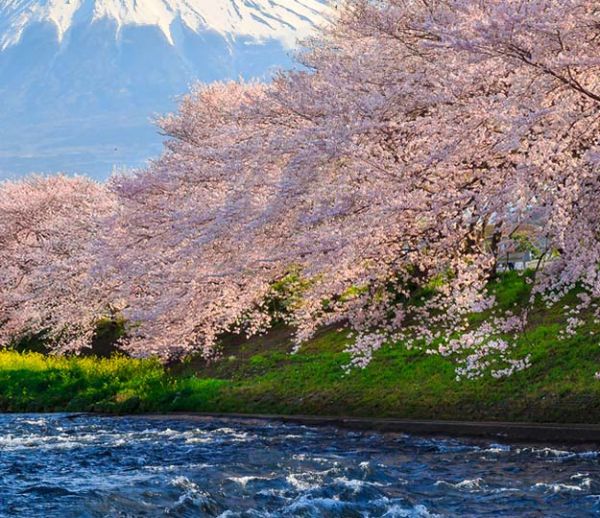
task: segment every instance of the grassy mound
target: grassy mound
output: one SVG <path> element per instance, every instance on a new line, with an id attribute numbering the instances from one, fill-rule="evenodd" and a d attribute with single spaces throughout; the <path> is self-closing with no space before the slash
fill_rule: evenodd
<path id="1" fill-rule="evenodd" d="M 157 361 L 114 357 L 106 359 L 48 357 L 38 353 L 9 351 L 0 352 L 0 411 L 62 411 L 147 412 L 191 411 L 336 415 L 474 420 L 504 420 L 600 423 L 600 382 L 593 377 L 600 364 L 600 324 L 589 314 L 576 336 L 560 340 L 557 335 L 566 325 L 568 308 L 576 301 L 574 293 L 551 309 L 538 307 L 531 316 L 531 324 L 517 346 L 531 355 L 533 367 L 508 378 L 498 380 L 488 376 L 475 380 L 455 381 L 454 363 L 447 359 L 392 345 L 377 352 L 369 368 L 345 374 L 343 368 L 350 358 L 344 351 L 348 338 L 345 329 L 324 329 L 298 353 L 291 356 L 290 330 L 282 327 L 275 329 L 267 335 L 249 340 L 231 339 L 223 343 L 223 359 L 210 365 L 193 358 L 180 365 L 165 370 Z M 525 282 L 516 275 L 508 275 L 494 287 L 501 305 L 507 308 L 521 305 L 527 297 Z"/>

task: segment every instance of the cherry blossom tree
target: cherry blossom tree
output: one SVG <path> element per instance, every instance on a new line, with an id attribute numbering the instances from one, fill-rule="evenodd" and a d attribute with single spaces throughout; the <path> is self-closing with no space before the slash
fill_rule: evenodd
<path id="1" fill-rule="evenodd" d="M 107 307 L 99 286 L 90 282 L 90 273 L 96 262 L 92 244 L 101 231 L 103 220 L 115 209 L 114 201 L 105 187 L 82 177 L 56 176 L 31 176 L 23 180 L 1 182 L 0 187 L 0 342 L 4 343 L 31 334 L 44 333 L 52 347 L 59 351 L 76 350 L 89 344 L 99 317 L 106 314 Z"/>
<path id="2" fill-rule="evenodd" d="M 328 39 L 316 41 L 305 59 L 316 73 L 304 77 L 314 90 L 312 94 L 280 96 L 283 103 L 317 97 L 335 101 L 312 119 L 333 125 L 322 134 L 340 137 L 334 146 L 347 171 L 357 171 L 363 191 L 365 183 L 373 182 L 375 203 L 368 199 L 360 220 L 369 221 L 368 234 L 401 243 L 401 253 L 386 244 L 367 248 L 377 258 L 365 305 L 372 305 L 372 293 L 377 294 L 377 311 L 359 304 L 358 320 L 350 314 L 360 336 L 352 348 L 356 363 L 364 366 L 373 350 L 390 338 L 390 329 L 405 327 L 410 320 L 415 331 L 430 344 L 442 337 L 431 330 L 440 327 L 461 332 L 466 312 L 489 308 L 493 302 L 484 291 L 500 249 L 508 249 L 517 229 L 533 221 L 547 253 L 558 252 L 558 259 L 541 271 L 534 292 L 553 292 L 558 296 L 582 282 L 592 297 L 598 298 L 598 212 L 594 207 L 598 197 L 598 8 L 594 2 L 350 2 Z M 445 339 L 440 347 L 440 353 L 466 351 L 466 375 L 479 373 L 491 354 L 505 355 L 508 344 L 499 335 L 521 329 L 527 314 L 517 319 L 510 315 L 479 331 L 473 341 Z M 413 282 L 420 286 L 442 274 L 452 273 L 425 310 L 380 301 L 389 278 L 409 268 L 409 279 L 402 278 L 401 285 Z M 390 219 L 399 214 L 383 193 L 391 193 L 410 220 Z M 528 363 L 508 360 L 495 373 L 507 373 Z M 369 211 L 383 207 L 385 218 L 361 219 Z M 295 106 L 293 111 L 310 114 L 315 105 Z M 322 277 L 333 282 L 341 272 L 329 271 Z M 355 238 L 348 244 L 353 253 L 361 248 Z M 347 317 L 347 302 L 340 314 Z M 398 267 L 403 254 L 410 253 Z"/>
<path id="3" fill-rule="evenodd" d="M 98 253 L 105 267 L 104 276 L 121 279 L 117 295 L 129 301 L 124 313 L 131 325 L 125 348 L 138 355 L 178 356 L 199 347 L 208 358 L 213 355 L 215 342 L 220 334 L 246 323 L 253 332 L 262 329 L 268 320 L 266 315 L 250 317 L 256 306 L 263 302 L 270 290 L 270 281 L 278 276 L 271 268 L 282 271 L 284 262 L 264 260 L 265 247 L 275 248 L 261 228 L 261 211 L 277 188 L 277 163 L 270 164 L 258 174 L 256 163 L 263 160 L 249 144 L 265 139 L 272 126 L 259 120 L 242 120 L 237 113 L 264 98 L 264 86 L 232 84 L 201 86 L 182 103 L 178 114 L 164 118 L 159 124 L 170 137 L 165 155 L 146 170 L 114 176 L 109 185 L 120 201 L 121 209 L 109 232 L 110 240 L 100 246 Z"/>
<path id="4" fill-rule="evenodd" d="M 514 234 L 524 225 L 531 227 L 547 253 L 559 257 L 537 274 L 534 290 L 551 299 L 583 282 L 590 301 L 598 297 L 598 7 L 586 0 L 557 3 L 546 0 L 514 1 L 348 1 L 333 26 L 308 44 L 300 59 L 308 70 L 280 74 L 270 85 L 216 85 L 200 88 L 184 101 L 178 114 L 162 120 L 162 128 L 169 137 L 166 154 L 146 171 L 113 179 L 112 188 L 126 207 L 112 235 L 118 235 L 116 273 L 125 273 L 123 286 L 134 293 L 127 316 L 136 323 L 131 348 L 152 353 L 201 347 L 209 357 L 219 334 L 245 325 L 250 332 L 260 331 L 270 322 L 265 303 L 274 282 L 297 270 L 306 281 L 287 318 L 298 330 L 299 343 L 324 324 L 348 321 L 358 337 L 351 347 L 355 365 L 366 365 L 375 349 L 392 340 L 424 341 L 430 352 L 462 356 L 461 376 L 479 375 L 495 357 L 494 375 L 505 375 L 528 365 L 527 358 L 511 359 L 506 334 L 520 332 L 528 315 L 496 315 L 478 330 L 468 329 L 466 314 L 494 307 L 486 288 L 502 252 L 511 248 Z M 425 290 L 428 295 L 415 305 L 415 294 Z"/>

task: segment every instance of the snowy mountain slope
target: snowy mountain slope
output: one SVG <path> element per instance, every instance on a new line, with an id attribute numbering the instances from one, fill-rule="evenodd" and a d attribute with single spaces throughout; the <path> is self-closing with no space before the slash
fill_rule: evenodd
<path id="1" fill-rule="evenodd" d="M 128 25 L 147 25 L 159 27 L 170 43 L 174 44 L 171 26 L 177 18 L 188 28 L 196 32 L 209 29 L 224 35 L 238 35 L 249 36 L 255 39 L 278 39 L 291 46 L 297 37 L 303 37 L 320 22 L 326 9 L 325 3 L 319 0 L 45 0 L 0 0 L 0 48 L 4 49 L 9 46 L 18 43 L 27 27 L 36 22 L 50 22 L 56 25 L 59 42 L 74 24 L 87 23 L 106 18 L 115 21 L 119 28 Z"/>
<path id="2" fill-rule="evenodd" d="M 63 171 L 88 173 L 100 178 L 107 176 L 114 165 L 138 166 L 160 151 L 160 139 L 151 123 L 152 116 L 174 109 L 177 96 L 185 93 L 192 82 L 269 76 L 274 68 L 291 66 L 290 55 L 297 39 L 304 37 L 327 20 L 330 8 L 325 0 L 0 0 L 0 178 L 36 171 Z"/>

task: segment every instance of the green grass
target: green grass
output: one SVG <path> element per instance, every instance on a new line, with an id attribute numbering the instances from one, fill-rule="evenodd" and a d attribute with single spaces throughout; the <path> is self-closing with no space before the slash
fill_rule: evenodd
<path id="1" fill-rule="evenodd" d="M 349 359 L 344 349 L 348 341 L 346 329 L 324 329 L 295 355 L 291 355 L 290 330 L 277 327 L 266 336 L 245 340 L 233 337 L 223 342 L 223 359 L 208 365 L 196 357 L 167 370 L 154 360 L 133 360 L 118 356 L 107 359 L 49 357 L 35 353 L 0 351 L 0 411 L 47 411 L 150 412 L 197 411 L 372 416 L 383 417 L 600 423 L 600 381 L 594 380 L 594 373 L 600 369 L 600 326 L 590 315 L 576 336 L 561 341 L 556 336 L 565 324 L 564 305 L 572 304 L 573 294 L 560 304 L 549 309 L 539 307 L 531 314 L 531 324 L 517 346 L 532 356 L 533 367 L 506 379 L 497 380 L 489 376 L 474 380 L 455 381 L 454 365 L 450 360 L 397 346 L 389 346 L 379 351 L 368 368 L 344 374 L 343 367 Z M 503 309 L 522 305 L 527 298 L 527 286 L 519 276 L 507 275 L 493 288 Z M 481 318 L 473 315 L 474 322 Z"/>
<path id="2" fill-rule="evenodd" d="M 169 375 L 157 360 L 138 360 L 117 356 L 107 359 L 88 357 L 84 358 L 70 357 L 51 357 L 33 352 L 1 351 L 0 356 L 0 407 L 1 411 L 16 412 L 87 411 L 117 413 L 174 411 L 195 408 L 210 404 L 217 397 L 220 387 L 225 383 L 212 379 L 203 379 L 193 376 L 175 378 Z"/>

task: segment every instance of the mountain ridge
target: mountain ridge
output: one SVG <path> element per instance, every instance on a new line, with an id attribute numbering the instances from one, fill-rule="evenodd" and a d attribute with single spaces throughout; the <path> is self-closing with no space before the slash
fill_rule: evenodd
<path id="1" fill-rule="evenodd" d="M 213 0 L 209 2 L 198 0 L 103 0 L 0 0 L 0 51 L 19 43 L 24 32 L 30 25 L 40 22 L 50 22 L 56 26 L 60 42 L 73 25 L 107 19 L 114 20 L 119 28 L 128 25 L 147 25 L 159 27 L 169 42 L 174 45 L 171 24 L 177 19 L 194 32 L 210 30 L 226 35 L 248 36 L 257 39 L 279 39 L 291 48 L 296 38 L 305 36 L 319 24 L 328 9 L 326 0 Z"/>
<path id="2" fill-rule="evenodd" d="M 0 0 L 0 150 L 0 179 L 17 177 L 31 172 L 48 173 L 57 172 L 88 174 L 99 179 L 105 179 L 114 168 L 141 167 L 161 152 L 162 140 L 151 120 L 157 116 L 175 110 L 178 98 L 188 92 L 192 83 L 242 79 L 268 80 L 276 69 L 295 67 L 292 53 L 297 39 L 308 35 L 318 26 L 327 22 L 329 9 L 323 0 Z M 230 19 L 218 19 L 219 7 L 223 10 L 238 8 L 238 14 Z"/>

